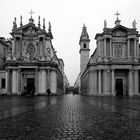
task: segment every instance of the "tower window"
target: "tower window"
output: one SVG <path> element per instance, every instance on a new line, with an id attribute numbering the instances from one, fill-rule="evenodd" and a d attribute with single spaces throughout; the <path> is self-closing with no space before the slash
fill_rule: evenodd
<path id="1" fill-rule="evenodd" d="M 40 41 L 43 41 L 43 39 L 44 38 L 40 37 Z"/>
<path id="2" fill-rule="evenodd" d="M 86 48 L 86 44 L 84 44 L 84 48 Z"/>

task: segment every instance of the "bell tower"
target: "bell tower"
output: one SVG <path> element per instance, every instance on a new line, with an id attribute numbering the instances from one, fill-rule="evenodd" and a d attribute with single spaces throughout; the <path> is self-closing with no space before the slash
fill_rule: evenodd
<path id="1" fill-rule="evenodd" d="M 82 33 L 81 34 L 79 43 L 80 47 L 79 54 L 80 52 L 80 73 L 82 73 L 86 67 L 87 64 L 89 60 L 89 54 L 90 50 L 89 47 L 89 43 L 90 41 L 89 36 L 87 32 L 87 29 L 84 23 L 82 30 Z"/>

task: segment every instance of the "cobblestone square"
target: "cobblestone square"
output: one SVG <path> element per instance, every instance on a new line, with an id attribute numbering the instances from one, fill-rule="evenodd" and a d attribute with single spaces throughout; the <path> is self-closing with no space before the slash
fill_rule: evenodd
<path id="1" fill-rule="evenodd" d="M 51 97 L 49 98 L 45 96 L 22 97 L 18 96 L 8 97 L 0 97 L 0 140 L 64 140 L 66 139 L 71 140 L 71 139 L 75 140 L 79 139 L 80 140 L 140 140 L 140 104 L 139 99 L 129 98 L 102 97 L 92 97 L 76 95 L 63 95 L 65 96 Z"/>

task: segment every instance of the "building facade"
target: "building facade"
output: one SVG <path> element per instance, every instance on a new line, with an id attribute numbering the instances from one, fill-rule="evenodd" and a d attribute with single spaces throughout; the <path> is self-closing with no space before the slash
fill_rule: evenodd
<path id="1" fill-rule="evenodd" d="M 136 23 L 135 19 L 132 23 L 132 28 L 128 28 L 124 26 L 123 26 L 119 23 L 121 22 L 117 16 L 117 20 L 115 22 L 115 27 L 111 28 L 107 28 L 107 23 L 108 22 L 104 21 L 104 28 L 102 33 L 98 33 L 95 37 L 96 41 L 96 45 L 97 45 L 95 50 L 91 56 L 85 68 L 80 77 L 81 82 L 80 86 L 81 90 L 81 94 L 89 95 L 104 96 L 115 96 L 119 95 L 124 96 L 128 96 L 139 95 L 140 91 L 140 53 L 139 38 L 139 34 L 137 30 L 136 29 Z"/>
<path id="2" fill-rule="evenodd" d="M 45 23 L 45 19 L 43 19 L 43 26 L 41 29 L 40 19 L 40 15 L 38 18 L 38 26 L 35 25 L 34 20 L 31 14 L 31 18 L 29 19 L 29 23 L 25 25 L 22 24 L 22 18 L 21 16 L 20 22 L 20 26 L 18 27 L 17 28 L 16 17 L 13 23 L 13 28 L 11 34 L 12 35 L 11 42 L 11 49 L 7 49 L 7 53 L 3 56 L 5 56 L 5 61 L 3 69 L 1 69 L 0 74 L 0 76 L 1 80 L 5 78 L 5 89 L 7 94 L 16 94 L 20 95 L 25 93 L 38 94 L 47 94 L 47 89 L 50 89 L 52 94 L 63 94 L 64 92 L 64 64 L 63 60 L 58 58 L 56 54 L 56 52 L 52 44 L 53 35 L 52 34 L 50 21 L 49 24 L 48 31 L 46 31 Z"/>

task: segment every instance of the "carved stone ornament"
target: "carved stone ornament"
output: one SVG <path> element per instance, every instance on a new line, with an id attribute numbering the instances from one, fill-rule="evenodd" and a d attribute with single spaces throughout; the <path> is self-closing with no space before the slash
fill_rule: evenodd
<path id="1" fill-rule="evenodd" d="M 117 30 L 113 32 L 113 36 L 126 36 L 126 33 L 125 32 L 120 30 Z"/>
<path id="2" fill-rule="evenodd" d="M 114 56 L 118 58 L 121 58 L 122 56 L 122 45 L 114 45 Z"/>
<path id="3" fill-rule="evenodd" d="M 26 55 L 29 60 L 32 60 L 35 54 L 35 48 L 33 44 L 31 43 L 29 43 L 26 50 Z"/>

